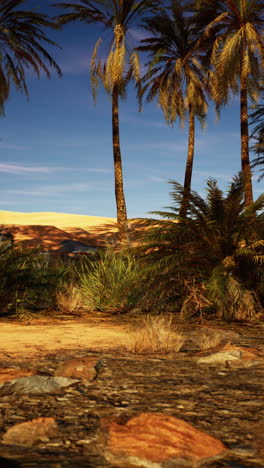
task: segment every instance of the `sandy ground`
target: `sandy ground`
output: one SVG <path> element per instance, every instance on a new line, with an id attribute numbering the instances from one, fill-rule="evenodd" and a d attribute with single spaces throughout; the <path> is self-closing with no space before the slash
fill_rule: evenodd
<path id="1" fill-rule="evenodd" d="M 111 350 L 119 348 L 123 346 L 126 340 L 126 331 L 125 327 L 108 324 L 103 324 L 93 325 L 85 323 L 77 323 L 74 321 L 67 321 L 66 323 L 44 324 L 32 324 L 28 325 L 24 324 L 3 322 L 0 323 L 0 359 L 6 357 L 31 357 L 41 356 L 57 350 L 68 349 L 86 349 L 91 351 L 104 350 Z"/>

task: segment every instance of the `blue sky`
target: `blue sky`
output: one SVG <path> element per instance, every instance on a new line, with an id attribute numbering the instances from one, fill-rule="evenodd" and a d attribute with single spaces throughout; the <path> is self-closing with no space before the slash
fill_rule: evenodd
<path id="1" fill-rule="evenodd" d="M 93 103 L 89 77 L 89 63 L 92 49 L 101 32 L 98 27 L 77 24 L 66 26 L 62 31 L 48 34 L 62 46 L 61 50 L 50 49 L 62 69 L 64 78 L 58 79 L 54 73 L 50 81 L 44 77 L 39 80 L 30 73 L 28 79 L 30 98 L 28 103 L 25 97 L 13 89 L 5 108 L 6 116 L 0 120 L 0 210 L 32 212 L 48 211 L 103 216 L 115 216 L 111 130 L 111 103 L 103 89 L 99 91 L 96 108 Z M 162 112 L 155 103 L 144 105 L 143 113 L 139 113 L 133 86 L 130 86 L 126 102 L 122 102 L 120 108 L 120 127 L 125 190 L 129 218 L 146 216 L 150 210 L 159 210 L 170 204 L 168 179 L 174 179 L 183 184 L 187 146 L 187 129 L 181 129 L 177 122 L 173 128 L 166 126 Z M 231 179 L 240 169 L 240 147 L 239 102 L 236 96 L 222 112 L 220 121 L 216 122 L 214 110 L 210 109 L 206 130 L 201 130 L 197 123 L 196 148 L 193 175 L 193 189 L 203 195 L 206 180 L 210 177 L 216 177 L 221 188 L 226 189 Z M 263 191 L 263 181 L 257 184 L 257 174 L 253 180 L 255 198 Z M 31 7 L 36 5 L 35 1 L 28 0 L 27 5 Z M 54 10 L 40 8 L 45 12 Z M 134 31 L 134 38 L 139 33 Z"/>

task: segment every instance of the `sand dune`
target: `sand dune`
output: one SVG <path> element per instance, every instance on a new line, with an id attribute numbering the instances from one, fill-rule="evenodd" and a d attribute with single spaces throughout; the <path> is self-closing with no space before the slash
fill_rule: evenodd
<path id="1" fill-rule="evenodd" d="M 25 213 L 6 211 L 0 211 L 0 224 L 5 224 L 12 225 L 10 224 L 21 225 L 50 225 L 58 227 L 77 227 L 84 228 L 90 226 L 97 226 L 109 223 L 116 223 L 116 218 L 108 217 L 102 217 L 81 215 L 61 213 L 47 212 Z"/>
<path id="2" fill-rule="evenodd" d="M 52 251 L 61 250 L 63 241 L 70 240 L 80 242 L 92 247 L 111 245 L 117 241 L 117 227 L 116 218 L 79 215 L 71 214 L 46 212 L 34 213 L 24 213 L 5 211 L 0 211 L 0 226 L 4 231 L 12 234 L 14 239 L 15 244 L 19 244 L 26 248 L 30 248 L 39 247 L 44 250 Z M 130 241 L 137 241 L 138 235 L 145 230 L 141 220 L 134 219 L 129 222 L 130 230 Z"/>
<path id="3" fill-rule="evenodd" d="M 0 226 L 7 232 L 12 233 L 15 244 L 18 243 L 22 244 L 24 248 L 30 248 L 39 247 L 44 250 L 55 251 L 61 249 L 61 243 L 66 240 L 72 240 L 84 243 L 90 246 L 96 246 L 103 245 L 116 240 L 117 232 L 116 219 L 109 217 L 102 217 L 47 212 L 33 213 L 24 213 L 5 211 L 0 211 Z"/>

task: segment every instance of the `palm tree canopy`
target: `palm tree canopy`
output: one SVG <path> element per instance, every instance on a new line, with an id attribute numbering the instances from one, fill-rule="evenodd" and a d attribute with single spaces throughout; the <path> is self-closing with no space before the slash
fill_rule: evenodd
<path id="1" fill-rule="evenodd" d="M 249 95 L 253 101 L 257 99 L 260 82 L 263 71 L 264 55 L 264 37 L 263 33 L 264 25 L 264 5 L 262 0 L 197 0 L 192 3 L 190 9 L 194 14 L 193 19 L 204 32 L 200 44 L 213 38 L 214 42 L 212 49 L 212 62 L 216 69 L 218 78 L 218 86 L 216 86 L 214 98 L 219 105 L 224 104 L 228 101 L 228 97 L 230 88 L 234 92 L 238 91 L 238 82 L 240 77 L 246 77 L 248 81 L 248 89 Z"/>
<path id="2" fill-rule="evenodd" d="M 144 0 L 140 1 L 136 0 L 78 0 L 74 3 L 57 3 L 53 6 L 69 11 L 55 18 L 60 26 L 72 22 L 80 22 L 88 24 L 95 23 L 99 23 L 112 33 L 110 49 L 105 59 L 101 60 L 98 59 L 98 50 L 102 42 L 101 38 L 97 42 L 94 49 L 91 62 L 91 80 L 95 98 L 95 96 L 98 85 L 98 77 L 102 81 L 107 93 L 112 94 L 114 85 L 118 87 L 120 95 L 124 97 L 125 93 L 125 86 L 133 74 L 137 81 L 140 77 L 138 55 L 130 49 L 127 39 L 127 34 L 130 28 L 138 25 L 144 15 L 156 11 L 160 3 L 158 0 Z M 124 74 L 127 65 L 129 65 L 127 72 Z"/>
<path id="3" fill-rule="evenodd" d="M 254 144 L 252 148 L 254 152 L 257 156 L 253 161 L 252 167 L 254 167 L 264 166 L 264 104 L 257 104 L 255 110 L 251 115 L 250 118 L 253 129 L 251 136 L 254 142 Z M 262 167 L 261 170 L 260 179 L 264 178 L 264 168 Z"/>
<path id="4" fill-rule="evenodd" d="M 246 255 L 250 248 L 255 262 L 264 264 L 264 195 L 262 194 L 251 206 L 246 208 L 243 199 L 243 183 L 242 178 L 238 177 L 233 180 L 226 196 L 219 188 L 216 181 L 212 179 L 207 180 L 207 195 L 205 199 L 195 192 L 191 192 L 189 204 L 189 217 L 179 222 L 179 211 L 184 190 L 180 184 L 174 181 L 170 181 L 173 188 L 171 195 L 174 205 L 170 207 L 168 211 L 158 211 L 153 213 L 167 220 L 163 221 L 154 220 L 154 225 L 160 224 L 147 233 L 146 240 L 148 247 L 154 249 L 154 256 L 164 262 L 170 257 L 174 257 L 178 264 L 189 268 L 189 261 L 194 269 L 196 264 L 200 270 L 210 270 L 230 257 Z"/>
<path id="5" fill-rule="evenodd" d="M 150 101 L 157 97 L 168 123 L 172 124 L 178 116 L 182 121 L 185 117 L 185 112 L 191 102 L 195 114 L 203 121 L 207 112 L 207 97 L 209 89 L 206 83 L 206 75 L 200 59 L 203 55 L 194 48 L 199 38 L 199 32 L 195 29 L 194 25 L 186 15 L 184 9 L 179 1 L 173 1 L 170 8 L 150 18 L 146 18 L 143 24 L 145 30 L 150 33 L 150 37 L 142 40 L 138 50 L 148 53 L 149 60 L 147 64 L 148 70 L 143 80 L 145 84 L 140 92 L 141 96 L 147 92 L 147 101 Z"/>
<path id="6" fill-rule="evenodd" d="M 57 17 L 59 24 L 66 24 L 70 22 L 82 22 L 87 24 L 100 22 L 108 28 L 114 29 L 116 25 L 121 24 L 125 32 L 142 17 L 142 13 L 149 11 L 154 11 L 159 6 L 160 2 L 157 0 L 149 1 L 143 0 L 139 1 L 133 0 L 128 0 L 124 1 L 118 0 L 78 0 L 74 3 L 68 3 L 64 2 L 56 3 L 54 6 L 70 11 Z"/>
<path id="7" fill-rule="evenodd" d="M 28 96 L 28 90 L 26 82 L 26 69 L 32 69 L 39 77 L 42 71 L 50 78 L 50 68 L 54 68 L 60 77 L 61 75 L 61 70 L 53 58 L 44 47 L 43 44 L 47 45 L 58 46 L 55 42 L 47 37 L 45 28 L 56 29 L 59 27 L 46 15 L 33 10 L 17 9 L 24 6 L 25 0 L 1 0 L 0 3 L 0 111 L 3 110 L 3 105 L 9 94 L 10 84 L 12 81 L 17 88 L 23 92 Z"/>
<path id="8" fill-rule="evenodd" d="M 264 108 L 264 104 L 257 104 L 257 110 L 251 114 L 251 121 L 252 125 L 255 125 L 254 129 L 251 136 L 254 140 L 254 144 L 253 149 L 257 156 L 253 161 L 252 167 L 255 168 L 255 167 L 264 166 Z M 263 179 L 264 175 L 264 167 L 260 168 L 260 175 L 259 180 Z"/>

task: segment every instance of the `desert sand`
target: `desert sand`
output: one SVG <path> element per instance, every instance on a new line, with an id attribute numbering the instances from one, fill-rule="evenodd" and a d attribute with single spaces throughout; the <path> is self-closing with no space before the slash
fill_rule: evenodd
<path id="1" fill-rule="evenodd" d="M 0 211 L 0 229 L 4 231 L 12 234 L 15 244 L 19 243 L 24 248 L 34 248 L 39 247 L 45 251 L 57 251 L 61 250 L 61 243 L 66 240 L 70 240 L 80 242 L 92 247 L 111 245 L 115 244 L 117 240 L 117 227 L 116 218 L 108 217 L 89 216 L 61 213 L 42 212 L 38 213 L 24 213 L 5 211 Z M 134 219 L 129 221 L 130 233 L 130 240 L 137 242 L 138 237 L 144 230 L 144 219 Z"/>
<path id="2" fill-rule="evenodd" d="M 93 247 L 115 242 L 117 235 L 116 218 L 79 215 L 72 214 L 43 212 L 37 213 L 24 213 L 5 211 L 0 211 L 0 225 L 3 230 L 12 234 L 15 243 L 19 243 L 25 248 L 30 248 L 39 247 L 44 250 L 55 251 L 61 249 L 61 242 L 68 240 L 72 240 L 80 242 Z"/>
<path id="3" fill-rule="evenodd" d="M 86 228 L 90 226 L 92 227 L 112 223 L 116 223 L 116 218 L 106 217 L 91 216 L 71 214 L 51 212 L 44 212 L 28 213 L 5 211 L 0 211 L 0 224 L 4 224 L 9 225 L 13 224 L 18 225 L 43 225 L 48 226 L 50 225 L 61 228 L 62 227 L 75 227 Z"/>

